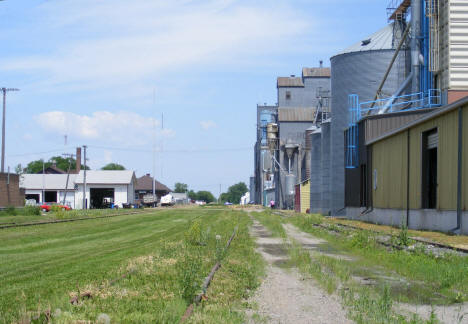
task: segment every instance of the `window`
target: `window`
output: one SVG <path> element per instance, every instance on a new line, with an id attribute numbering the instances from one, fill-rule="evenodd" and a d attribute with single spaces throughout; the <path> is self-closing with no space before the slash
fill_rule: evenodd
<path id="1" fill-rule="evenodd" d="M 286 91 L 286 97 L 285 95 L 286 100 L 290 100 L 291 98 L 291 91 Z"/>

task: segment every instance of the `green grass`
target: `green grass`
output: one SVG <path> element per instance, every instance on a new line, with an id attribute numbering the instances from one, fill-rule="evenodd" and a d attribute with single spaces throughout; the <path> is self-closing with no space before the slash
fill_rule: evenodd
<path id="1" fill-rule="evenodd" d="M 197 308 L 196 314 L 207 321 L 213 318 L 235 317 L 242 321 L 243 313 L 232 309 L 241 307 L 240 299 L 257 286 L 262 267 L 247 231 L 250 220 L 245 213 L 227 210 L 175 209 L 160 212 L 67 223 L 9 229 L 0 232 L 2 244 L 0 248 L 0 317 L 2 322 L 9 323 L 25 317 L 34 317 L 37 310 L 49 310 L 61 315 L 54 318 L 54 322 L 65 323 L 80 320 L 95 321 L 101 313 L 109 315 L 112 322 L 129 323 L 173 323 L 179 320 L 193 296 L 200 291 L 200 284 L 216 261 L 216 235 L 221 235 L 221 241 L 224 245 L 237 225 L 238 233 L 224 259 L 226 263 L 216 275 L 208 294 L 215 290 L 217 295 L 226 297 L 205 301 L 206 306 Z M 77 306 L 72 306 L 69 302 L 70 297 L 86 291 L 92 292 L 95 297 L 89 300 L 81 300 Z M 132 271 L 131 275 L 111 285 L 109 281 Z M 194 240 L 190 240 L 194 228 L 198 226 L 200 235 Z M 230 283 L 225 289 L 217 281 L 223 279 Z M 252 261 L 253 265 L 243 263 L 244 259 Z"/>

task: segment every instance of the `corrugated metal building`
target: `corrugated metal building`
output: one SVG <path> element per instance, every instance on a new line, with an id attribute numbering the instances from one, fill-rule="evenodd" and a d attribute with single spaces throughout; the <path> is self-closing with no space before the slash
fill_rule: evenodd
<path id="1" fill-rule="evenodd" d="M 310 180 L 306 180 L 300 184 L 300 203 L 301 201 L 300 210 L 301 213 L 305 213 L 310 212 Z"/>
<path id="2" fill-rule="evenodd" d="M 399 128 L 419 118 L 423 115 L 435 110 L 433 109 L 419 109 L 421 110 L 403 111 L 380 115 L 372 115 L 365 117 L 358 122 L 358 137 L 357 168 L 345 168 L 345 195 L 346 215 L 353 218 L 358 216 L 371 208 L 371 192 L 367 190 L 371 185 L 372 171 L 369 167 L 372 161 L 372 157 L 367 146 L 370 142 L 391 131 Z M 349 128 L 345 133 L 345 142 L 349 135 Z M 347 147 L 345 147 L 345 154 L 347 154 Z"/>
<path id="3" fill-rule="evenodd" d="M 372 181 L 369 190 L 372 196 L 372 211 L 361 216 L 361 219 L 391 225 L 399 225 L 403 222 L 408 224 L 409 228 L 448 231 L 454 231 L 458 226 L 462 227 L 463 233 L 468 234 L 468 97 L 452 104 L 431 112 L 409 123 L 386 134 L 378 136 L 369 141 L 371 159 Z"/>

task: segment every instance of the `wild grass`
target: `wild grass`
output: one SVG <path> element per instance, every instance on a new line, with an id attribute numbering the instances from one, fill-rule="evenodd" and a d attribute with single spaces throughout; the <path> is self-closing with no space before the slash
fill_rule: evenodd
<path id="1" fill-rule="evenodd" d="M 440 256 L 417 249 L 412 253 L 404 250 L 384 248 L 376 243 L 376 233 L 361 230 L 351 231 L 345 230 L 339 234 L 330 232 L 321 228 L 307 225 L 300 216 L 287 219 L 292 223 L 304 231 L 325 239 L 335 248 L 347 254 L 353 255 L 359 258 L 359 262 L 351 263 L 352 268 L 378 268 L 390 275 L 397 275 L 414 284 L 411 296 L 403 292 L 399 296 L 403 301 L 416 303 L 423 301 L 427 302 L 429 296 L 434 304 L 450 304 L 468 300 L 468 257 L 461 256 L 449 253 Z M 396 238 L 396 242 L 401 246 L 408 245 L 409 241 L 406 229 L 402 229 Z M 391 293 L 399 294 L 398 288 Z"/>
<path id="2" fill-rule="evenodd" d="M 78 222 L 10 229 L 0 232 L 3 244 L 0 248 L 0 280 L 2 287 L 0 291 L 0 322 L 9 323 L 39 315 L 39 311 L 52 310 L 54 323 L 66 323 L 80 321 L 96 321 L 107 316 L 111 322 L 128 323 L 173 323 L 178 321 L 195 294 L 201 292 L 201 282 L 218 258 L 216 251 L 217 242 L 216 235 L 220 236 L 219 242 L 225 245 L 234 228 L 238 226 L 238 235 L 224 255 L 223 265 L 216 275 L 208 292 L 208 300 L 196 310 L 196 315 L 214 323 L 213 318 L 237 318 L 242 322 L 241 298 L 257 286 L 262 267 L 247 231 L 250 220 L 245 213 L 226 210 L 176 209 L 149 214 L 132 215 Z M 73 296 L 79 296 L 88 291 L 93 297 L 89 299 L 80 298 L 77 305 L 71 305 L 69 301 Z M 254 264 L 242 262 L 251 260 Z"/>

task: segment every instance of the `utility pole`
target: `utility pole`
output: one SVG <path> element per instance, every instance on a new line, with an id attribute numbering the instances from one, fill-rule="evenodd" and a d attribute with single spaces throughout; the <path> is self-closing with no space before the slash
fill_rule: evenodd
<path id="1" fill-rule="evenodd" d="M 19 89 L 13 88 L 8 88 L 2 87 L 1 90 L 3 94 L 3 110 L 2 129 L 2 147 L 1 166 L 1 173 L 4 173 L 5 153 L 5 131 L 6 111 L 6 93 L 12 91 L 19 91 Z"/>
<path id="2" fill-rule="evenodd" d="M 63 205 L 65 205 L 66 201 L 66 199 L 68 187 L 69 178 L 71 166 L 71 161 L 74 157 L 74 154 L 64 154 L 62 155 L 66 158 L 69 158 L 69 162 L 67 171 L 67 175 L 65 188 L 63 201 Z"/>
<path id="3" fill-rule="evenodd" d="M 87 168 L 86 164 L 87 160 L 86 153 L 87 146 L 85 145 L 83 146 L 84 154 L 84 162 L 83 179 L 83 209 L 87 209 L 86 191 L 86 168 Z"/>

